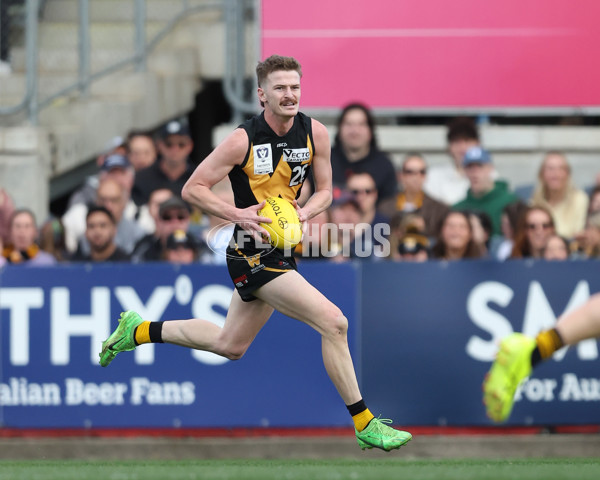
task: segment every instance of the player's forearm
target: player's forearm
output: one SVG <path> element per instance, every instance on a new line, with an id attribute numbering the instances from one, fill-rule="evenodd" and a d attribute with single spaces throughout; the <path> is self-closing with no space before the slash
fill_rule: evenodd
<path id="1" fill-rule="evenodd" d="M 238 209 L 222 200 L 211 191 L 208 187 L 198 184 L 194 184 L 190 185 L 186 184 L 182 191 L 182 198 L 187 202 L 199 208 L 204 212 L 235 223 L 238 219 Z"/>
<path id="2" fill-rule="evenodd" d="M 320 189 L 315 192 L 308 200 L 302 209 L 303 216 L 307 218 L 301 218 L 301 221 L 305 221 L 312 218 L 329 207 L 332 201 L 332 195 L 331 190 L 327 189 Z"/>

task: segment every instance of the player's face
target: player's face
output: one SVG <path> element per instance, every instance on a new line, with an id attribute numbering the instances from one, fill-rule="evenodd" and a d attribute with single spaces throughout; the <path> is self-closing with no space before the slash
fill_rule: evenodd
<path id="1" fill-rule="evenodd" d="M 262 86 L 258 88 L 259 99 L 264 103 L 265 109 L 269 109 L 275 115 L 287 118 L 295 116 L 298 112 L 301 93 L 300 82 L 300 77 L 297 71 L 275 71 L 270 73 Z"/>
<path id="2" fill-rule="evenodd" d="M 87 221 L 86 232 L 85 234 L 92 250 L 97 251 L 101 251 L 108 247 L 112 242 L 116 233 L 116 227 L 105 213 L 101 212 L 95 212 L 89 216 Z"/>

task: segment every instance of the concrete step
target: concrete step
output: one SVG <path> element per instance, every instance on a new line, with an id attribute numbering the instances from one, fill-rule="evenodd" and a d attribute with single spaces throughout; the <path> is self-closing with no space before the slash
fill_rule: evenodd
<path id="1" fill-rule="evenodd" d="M 135 39 L 135 25 L 131 22 L 98 22 L 90 24 L 90 41 L 92 49 L 101 48 L 129 48 L 133 47 Z M 39 45 L 45 47 L 66 48 L 77 49 L 79 40 L 79 27 L 77 23 L 71 22 L 44 22 L 40 24 L 39 33 Z M 146 22 L 145 27 L 146 37 L 150 39 L 163 30 L 167 23 L 164 19 L 163 21 L 150 21 Z"/>
<path id="2" fill-rule="evenodd" d="M 168 75 L 170 69 L 171 73 L 176 73 L 172 69 L 177 68 L 176 74 L 191 75 L 199 75 L 199 59 L 198 51 L 191 47 L 184 47 L 171 50 L 163 49 L 151 54 L 146 64 L 150 70 L 156 70 Z M 47 75 L 67 74 L 78 75 L 79 63 L 78 55 L 74 53 L 72 49 L 44 47 L 40 49 L 38 61 L 38 72 L 41 80 Z M 93 50 L 90 55 L 90 66 L 91 74 L 99 72 L 120 62 L 134 57 L 135 53 L 133 48 L 110 48 Z M 24 48 L 14 48 L 11 53 L 13 70 L 18 74 L 24 74 L 26 67 L 26 53 Z M 182 61 L 182 56 L 186 58 Z"/>
<path id="3" fill-rule="evenodd" d="M 193 7 L 205 4 L 209 8 L 201 13 L 209 17 L 222 14 L 220 9 L 210 7 L 215 4 L 223 4 L 223 1 L 213 0 L 146 0 L 146 19 L 152 21 L 164 21 L 164 19 L 169 18 L 188 7 Z M 95 22 L 133 22 L 134 18 L 135 4 L 134 0 L 92 0 L 89 4 L 90 21 Z M 77 0 L 51 0 L 46 3 L 43 14 L 43 21 L 48 22 L 78 22 L 79 9 Z"/>

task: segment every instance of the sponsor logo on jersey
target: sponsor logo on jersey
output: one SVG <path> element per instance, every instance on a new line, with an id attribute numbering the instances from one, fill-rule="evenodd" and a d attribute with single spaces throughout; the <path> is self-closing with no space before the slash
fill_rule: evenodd
<path id="1" fill-rule="evenodd" d="M 283 149 L 283 160 L 286 162 L 297 163 L 310 160 L 310 152 L 308 148 L 301 148 L 297 149 Z"/>

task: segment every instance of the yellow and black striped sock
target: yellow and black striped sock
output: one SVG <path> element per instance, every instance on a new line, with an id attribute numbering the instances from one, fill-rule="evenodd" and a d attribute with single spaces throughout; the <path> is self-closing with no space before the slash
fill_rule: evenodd
<path id="1" fill-rule="evenodd" d="M 556 351 L 564 346 L 564 342 L 557 330 L 554 328 L 549 330 L 541 332 L 536 338 L 536 347 L 532 353 L 532 368 L 542 361 L 547 359 Z"/>
<path id="2" fill-rule="evenodd" d="M 136 345 L 140 345 L 146 343 L 163 343 L 162 336 L 162 328 L 163 322 L 154 322 L 144 321 L 135 329 L 134 334 L 134 338 Z"/>
<path id="3" fill-rule="evenodd" d="M 352 417 L 356 430 L 360 432 L 365 428 L 374 417 L 374 416 L 369 410 L 366 405 L 363 399 L 356 403 L 351 405 L 347 405 L 347 408 Z"/>

